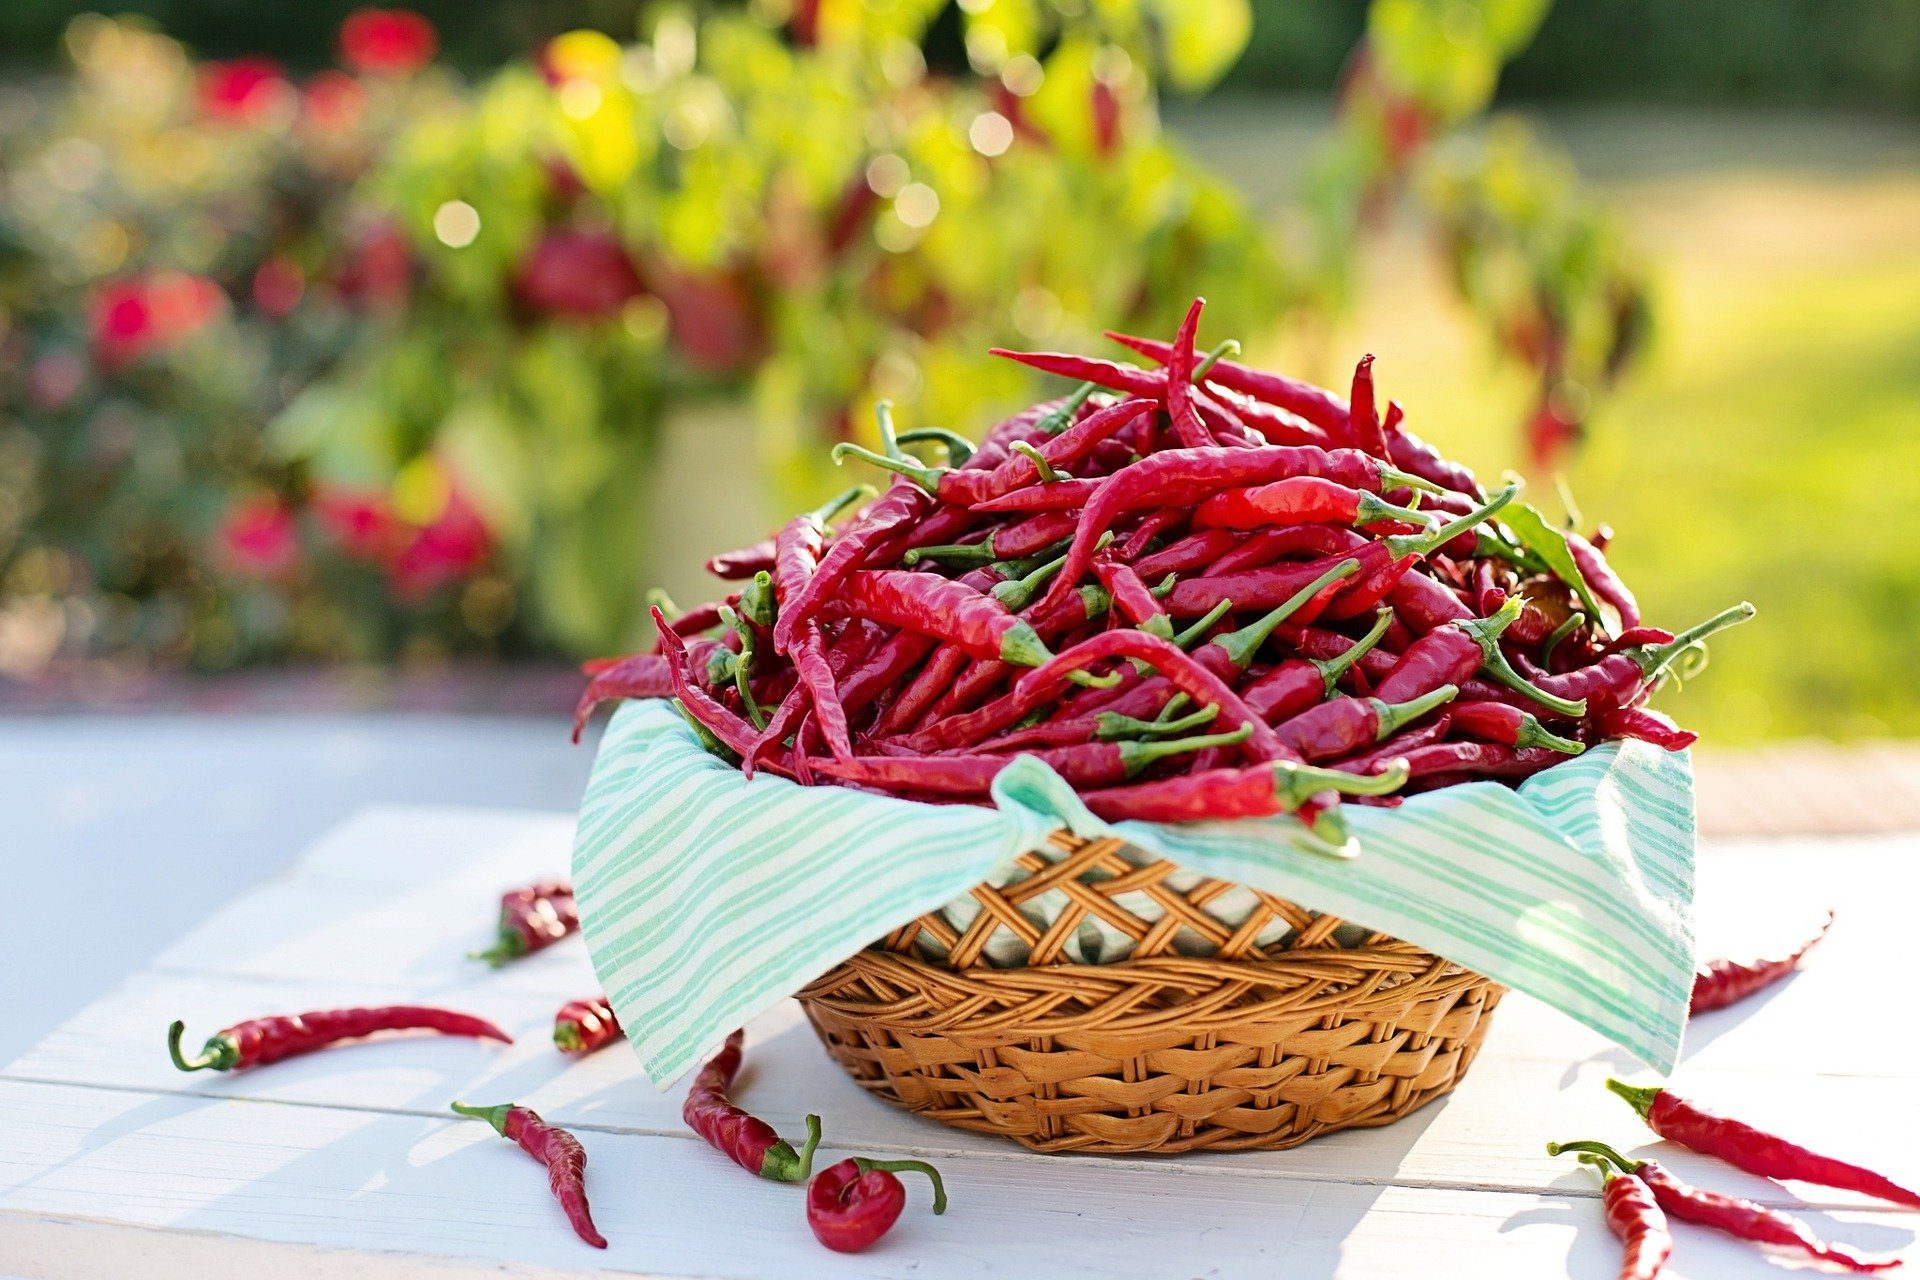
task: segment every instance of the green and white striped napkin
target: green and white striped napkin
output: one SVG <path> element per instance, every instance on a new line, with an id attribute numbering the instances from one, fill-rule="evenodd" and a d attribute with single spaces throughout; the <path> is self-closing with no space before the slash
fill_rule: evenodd
<path id="1" fill-rule="evenodd" d="M 605 735 L 580 814 L 574 854 L 574 883 L 593 964 L 646 1073 L 664 1088 L 736 1028 L 896 926 L 953 901 L 1064 826 L 1083 836 L 1113 833 L 1200 874 L 1251 886 L 1417 944 L 1562 1010 L 1664 1073 L 1677 1060 L 1691 988 L 1694 821 L 1689 760 L 1640 743 L 1606 744 L 1525 781 L 1517 791 L 1492 783 L 1463 784 L 1413 798 L 1397 809 L 1347 808 L 1362 853 L 1345 862 L 1294 847 L 1292 818 L 1187 824 L 1104 823 L 1090 814 L 1063 779 L 1034 757 L 1017 759 L 995 781 L 996 808 L 927 805 L 829 786 L 809 788 L 763 774 L 750 780 L 704 751 L 667 702 L 639 701 L 622 706 Z"/>

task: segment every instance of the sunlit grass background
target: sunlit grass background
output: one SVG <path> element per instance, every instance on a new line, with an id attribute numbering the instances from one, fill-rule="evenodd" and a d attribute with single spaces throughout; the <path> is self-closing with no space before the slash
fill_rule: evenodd
<path id="1" fill-rule="evenodd" d="M 1659 329 L 1648 358 L 1594 416 L 1590 441 L 1566 477 L 1584 517 L 1620 531 L 1612 554 L 1654 621 L 1679 627 L 1744 596 L 1761 607 L 1761 619 L 1720 642 L 1722 661 L 1692 687 L 1663 694 L 1663 704 L 1718 744 L 1801 737 L 1859 738 L 1920 733 L 1920 211 L 1920 143 L 1909 123 L 1855 118 L 1610 110 L 1543 117 L 1660 264 Z M 1389 233 L 1369 257 L 1360 305 L 1335 334 L 1256 350 L 1259 359 L 1333 381 L 1359 350 L 1377 351 L 1386 392 L 1404 401 L 1418 430 L 1490 476 L 1515 465 L 1528 387 L 1495 359 L 1446 290 L 1435 257 L 1409 236 Z M 1236 175 L 1262 206 L 1276 207 L 1296 175 L 1260 159 L 1294 153 L 1312 115 L 1253 103 L 1225 102 L 1180 117 L 1176 124 L 1221 171 Z M 1558 509 L 1549 487 L 1535 479 L 1534 500 Z"/>

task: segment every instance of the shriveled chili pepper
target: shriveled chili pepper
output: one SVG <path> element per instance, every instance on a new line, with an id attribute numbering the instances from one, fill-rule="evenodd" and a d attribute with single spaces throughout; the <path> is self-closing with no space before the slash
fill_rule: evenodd
<path id="1" fill-rule="evenodd" d="M 655 608 L 653 615 L 669 664 L 678 706 L 684 715 L 708 734 L 736 760 L 742 759 L 755 749 L 760 735 L 749 723 L 737 716 L 693 681 L 688 666 L 687 648 L 666 623 L 663 615 Z"/>
<path id="2" fill-rule="evenodd" d="M 1578 1153 L 1611 1164 L 1622 1173 L 1636 1176 L 1646 1183 L 1659 1207 L 1671 1217 L 1725 1233 L 1739 1240 L 1791 1251 L 1858 1273 L 1873 1273 L 1899 1266 L 1899 1258 L 1866 1256 L 1847 1246 L 1825 1242 L 1803 1221 L 1753 1201 L 1692 1186 L 1655 1161 L 1630 1159 L 1602 1142 L 1580 1141 L 1547 1144 L 1548 1154 Z"/>
<path id="3" fill-rule="evenodd" d="M 577 744 L 594 710 L 603 702 L 617 700 L 667 697 L 672 693 L 671 679 L 666 659 L 659 654 L 643 653 L 628 656 L 593 673 L 576 706 L 572 736 Z"/>
<path id="4" fill-rule="evenodd" d="M 1750 603 L 1742 602 L 1681 633 L 1665 645 L 1651 645 L 1614 653 L 1588 666 L 1558 674 L 1543 674 L 1532 679 L 1537 687 L 1565 700 L 1582 700 L 1602 694 L 1617 705 L 1630 706 L 1643 683 L 1658 676 L 1684 652 L 1719 631 L 1752 618 L 1756 611 Z"/>
<path id="5" fill-rule="evenodd" d="M 683 1120 L 708 1143 L 748 1171 L 769 1180 L 794 1183 L 805 1181 L 810 1175 L 813 1156 L 820 1140 L 820 1121 L 817 1115 L 806 1116 L 807 1142 L 798 1152 L 768 1125 L 734 1105 L 727 1096 L 742 1063 L 744 1032 L 736 1029 L 727 1039 L 721 1050 L 696 1075 L 683 1106 Z"/>
<path id="6" fill-rule="evenodd" d="M 1574 530 L 1564 530 L 1563 534 L 1569 551 L 1584 580 L 1598 598 L 1612 605 L 1618 613 L 1622 628 L 1636 628 L 1641 622 L 1640 607 L 1633 593 L 1613 570 L 1604 553 Z"/>
<path id="7" fill-rule="evenodd" d="M 556 1014 L 552 1035 L 555 1046 L 563 1052 L 579 1056 L 590 1054 L 614 1042 L 623 1034 L 611 1005 L 604 994 L 590 998 L 573 1000 L 562 1006 Z"/>
<path id="8" fill-rule="evenodd" d="M 811 760 L 812 768 L 833 777 L 932 795 L 973 797 L 989 795 L 995 776 L 1015 759 L 1011 754 L 978 754 L 862 756 L 847 762 Z M 1203 751 L 1211 747 L 1237 745 L 1248 738 L 1251 727 L 1243 725 L 1235 731 L 1159 741 L 1095 741 L 1029 751 L 1076 788 L 1117 786 L 1162 759 Z"/>
<path id="9" fill-rule="evenodd" d="M 935 636 L 979 659 L 997 659 L 1024 666 L 1039 666 L 1051 656 L 1031 624 L 1013 615 L 989 597 L 954 581 L 927 574 L 895 570 L 861 570 L 847 576 L 838 602 L 861 617 Z"/>
<path id="10" fill-rule="evenodd" d="M 1623 1242 L 1625 1251 L 1618 1280 L 1657 1280 L 1670 1256 L 1673 1242 L 1666 1218 L 1649 1185 L 1635 1173 L 1617 1173 L 1603 1160 L 1582 1156 L 1582 1162 L 1593 1166 L 1602 1177 L 1604 1214 L 1609 1227 Z"/>
<path id="11" fill-rule="evenodd" d="M 1767 958 L 1740 959 L 1714 958 L 1700 965 L 1696 973 L 1691 998 L 1691 1013 L 1696 1014 L 1725 1007 L 1738 1002 L 1781 981 L 1797 969 L 1801 960 L 1829 933 L 1835 914 L 1829 910 L 1820 928 L 1785 955 Z"/>
<path id="12" fill-rule="evenodd" d="M 1388 520 L 1401 521 L 1421 526 L 1429 524 L 1425 514 L 1387 502 L 1373 494 L 1319 477 L 1298 476 L 1251 488 L 1230 489 L 1216 494 L 1202 502 L 1193 515 L 1195 526 L 1258 529 L 1277 524 L 1343 524 L 1361 526 Z"/>
<path id="13" fill-rule="evenodd" d="M 1452 727 L 1464 735 L 1513 747 L 1543 747 L 1573 755 L 1586 750 L 1583 743 L 1552 733 L 1536 717 L 1520 708 L 1508 704 L 1479 701 L 1455 703 L 1450 710 Z"/>
<path id="14" fill-rule="evenodd" d="M 943 1215 L 947 1201 L 943 1183 L 935 1167 L 918 1160 L 880 1161 L 858 1157 L 840 1161 L 817 1174 L 808 1187 L 806 1213 L 808 1224 L 819 1242 L 831 1250 L 846 1253 L 858 1252 L 872 1245 L 889 1231 L 905 1207 L 905 1188 L 895 1173 L 909 1171 L 925 1173 L 933 1183 L 933 1212 Z"/>
<path id="15" fill-rule="evenodd" d="M 584 1183 L 586 1152 L 576 1137 L 566 1130 L 548 1124 L 534 1110 L 511 1103 L 488 1107 L 468 1105 L 455 1101 L 451 1109 L 459 1115 L 485 1120 L 502 1136 L 514 1141 L 548 1171 L 551 1191 L 579 1238 L 596 1248 L 607 1248 L 607 1242 L 594 1225 Z"/>
<path id="16" fill-rule="evenodd" d="M 1292 718 L 1319 704 L 1333 693 L 1341 677 L 1371 652 L 1386 630 L 1391 616 L 1383 610 L 1367 634 L 1357 641 L 1346 641 L 1346 647 L 1334 656 L 1315 658 L 1300 657 L 1286 659 L 1240 689 L 1248 706 L 1271 724 Z"/>
<path id="17" fill-rule="evenodd" d="M 1343 697 L 1330 700 L 1274 727 L 1279 739 L 1305 759 L 1316 762 L 1337 759 L 1379 742 L 1451 700 L 1457 694 L 1456 686 L 1444 685 L 1412 700 L 1392 704 L 1375 697 Z"/>
<path id="18" fill-rule="evenodd" d="M 1204 305 L 1204 299 L 1196 298 L 1191 304 L 1176 335 L 1166 371 L 1164 394 L 1172 436 L 1186 448 L 1213 445 L 1213 437 L 1201 420 L 1194 405 L 1191 381 L 1196 359 L 1194 347 L 1199 317 Z"/>
<path id="19" fill-rule="evenodd" d="M 976 507 L 1041 482 L 1043 467 L 1069 469 L 1098 445 L 1153 409 L 1153 401 L 1130 399 L 1101 409 L 1032 449 L 1032 453 L 1016 452 L 991 470 L 928 467 L 906 458 L 889 458 L 849 443 L 837 444 L 832 452 L 836 462 L 852 456 L 900 474 L 942 501 L 953 506 Z"/>
<path id="20" fill-rule="evenodd" d="M 1220 769 L 1090 792 L 1081 798 L 1096 815 L 1108 821 L 1131 819 L 1166 822 L 1268 817 L 1296 810 L 1314 796 L 1330 792 L 1346 795 L 1386 795 L 1400 788 L 1406 780 L 1405 769 L 1390 769 L 1379 775 L 1364 777 L 1283 760 L 1259 765 Z"/>
<path id="21" fill-rule="evenodd" d="M 1349 408 L 1337 396 L 1309 383 L 1259 370 L 1223 357 L 1209 370 L 1208 377 L 1222 385 L 1288 411 L 1341 440 L 1348 439 Z M 1164 365 L 1171 357 L 1174 344 L 1108 331 L 1105 336 Z"/>
<path id="22" fill-rule="evenodd" d="M 976 514 L 1036 513 L 1055 510 L 1079 511 L 1106 481 L 1106 477 L 1075 477 L 1048 484 L 1019 489 L 971 508 Z"/>
<path id="23" fill-rule="evenodd" d="M 207 1069 L 224 1071 L 268 1064 L 383 1031 L 426 1030 L 443 1035 L 490 1039 L 511 1044 L 511 1036 L 492 1023 L 469 1014 L 428 1006 L 396 1005 L 337 1009 L 250 1019 L 226 1028 L 209 1038 L 198 1056 L 187 1060 L 180 1049 L 185 1023 L 176 1020 L 169 1027 L 167 1044 L 172 1063 L 183 1072 Z"/>
<path id="24" fill-rule="evenodd" d="M 1704 1109 L 1664 1088 L 1630 1085 L 1610 1077 L 1606 1086 L 1629 1103 L 1658 1135 L 1761 1177 L 1805 1182 L 1852 1191 L 1912 1208 L 1920 1208 L 1920 1194 L 1864 1167 L 1820 1154 L 1745 1123 Z"/>
<path id="25" fill-rule="evenodd" d="M 1389 446 L 1375 403 L 1373 372 L 1374 356 L 1369 353 L 1358 362 L 1353 376 L 1349 406 L 1350 433 L 1357 448 L 1383 459 L 1388 458 Z"/>
<path id="26" fill-rule="evenodd" d="M 471 958 L 483 959 L 496 968 L 508 961 L 547 948 L 577 930 L 579 922 L 572 886 L 564 880 L 542 880 L 507 892 L 501 897 L 497 940 L 491 948 L 471 954 Z"/>

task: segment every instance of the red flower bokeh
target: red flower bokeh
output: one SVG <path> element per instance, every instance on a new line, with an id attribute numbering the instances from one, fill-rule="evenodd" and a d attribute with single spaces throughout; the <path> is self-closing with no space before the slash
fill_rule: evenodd
<path id="1" fill-rule="evenodd" d="M 411 293 L 414 268 L 412 252 L 404 231 L 392 221 L 380 220 L 365 225 L 354 234 L 348 260 L 340 270 L 335 282 L 338 293 L 346 300 L 371 309 L 385 310 L 395 308 L 406 302 Z"/>
<path id="2" fill-rule="evenodd" d="M 226 297 L 215 283 L 205 277 L 177 272 L 161 272 L 106 282 L 94 291 L 90 304 L 89 317 L 94 353 L 103 366 L 117 367 L 176 342 L 211 323 L 225 310 Z"/>
<path id="3" fill-rule="evenodd" d="M 349 74 L 336 70 L 325 70 L 314 75 L 305 85 L 302 96 L 302 107 L 307 120 L 324 133 L 346 133 L 357 127 L 365 111 L 367 90 Z"/>
<path id="4" fill-rule="evenodd" d="M 439 49 L 438 33 L 432 23 L 420 14 L 404 9 L 368 9 L 351 12 L 340 27 L 339 46 L 342 62 L 356 71 L 383 74 L 409 74 L 430 63 Z"/>
<path id="5" fill-rule="evenodd" d="M 255 306 L 266 315 L 275 319 L 282 319 L 292 312 L 303 296 L 306 284 L 304 273 L 296 263 L 284 257 L 275 257 L 267 260 L 256 270 L 252 283 L 252 295 Z"/>
<path id="6" fill-rule="evenodd" d="M 390 580 L 395 593 L 404 600 L 418 600 L 441 587 L 467 577 L 487 559 L 492 549 L 492 536 L 477 510 L 457 488 L 451 489 L 441 513 L 429 523 L 415 528 L 410 539 L 402 546 L 390 565 Z"/>
<path id="7" fill-rule="evenodd" d="M 228 509 L 216 533 L 218 557 L 226 568 L 237 576 L 255 579 L 273 579 L 283 577 L 296 566 L 299 556 L 299 543 L 294 517 L 286 503 L 277 494 L 257 493 L 238 500 Z"/>
<path id="8" fill-rule="evenodd" d="M 257 124 L 271 120 L 293 101 L 293 88 L 277 63 L 261 57 L 244 57 L 228 61 L 208 63 L 202 68 L 199 83 L 199 103 L 204 114 L 211 118 L 242 124 Z"/>
<path id="9" fill-rule="evenodd" d="M 616 316 L 625 305 L 645 291 L 643 283 L 625 247 L 608 232 L 553 229 L 527 252 L 515 275 L 514 292 L 521 304 L 539 314 L 586 320 L 603 320 Z"/>

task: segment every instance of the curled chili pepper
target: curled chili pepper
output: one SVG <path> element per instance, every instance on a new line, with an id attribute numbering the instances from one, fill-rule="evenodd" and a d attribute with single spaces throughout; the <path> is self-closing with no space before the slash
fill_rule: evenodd
<path id="1" fill-rule="evenodd" d="M 490 948 L 472 953 L 470 958 L 483 959 L 496 968 L 511 960 L 545 949 L 576 931 L 580 925 L 571 884 L 561 880 L 543 880 L 502 894 L 495 944 Z"/>
<path id="2" fill-rule="evenodd" d="M 1698 1152 L 1715 1157 L 1755 1175 L 1785 1181 L 1802 1181 L 1856 1192 L 1912 1208 L 1920 1208 L 1920 1193 L 1905 1187 L 1872 1170 L 1817 1153 L 1775 1135 L 1704 1109 L 1664 1088 L 1632 1086 L 1610 1077 L 1606 1087 L 1630 1103 L 1655 1133 Z"/>
<path id="3" fill-rule="evenodd" d="M 808 1188 L 806 1214 L 808 1223 L 819 1242 L 833 1251 L 849 1253 L 866 1249 L 886 1234 L 898 1219 L 905 1205 L 905 1188 L 895 1173 L 906 1171 L 924 1172 L 933 1183 L 933 1212 L 943 1215 L 947 1202 L 943 1182 L 935 1167 L 917 1160 L 881 1161 L 856 1157 L 832 1164 L 814 1177 Z"/>
<path id="4" fill-rule="evenodd" d="M 1625 1252 L 1618 1275 L 1620 1280 L 1657 1280 L 1671 1254 L 1673 1242 L 1665 1215 L 1650 1186 L 1635 1173 L 1617 1173 L 1603 1160 L 1583 1154 L 1581 1161 L 1598 1170 L 1603 1182 L 1603 1207 L 1608 1226 L 1623 1241 Z"/>
<path id="5" fill-rule="evenodd" d="M 552 1034 L 554 1044 L 560 1051 L 577 1056 L 585 1056 L 617 1040 L 623 1034 L 613 1009 L 605 995 L 567 1002 L 556 1014 Z"/>
<path id="6" fill-rule="evenodd" d="M 798 1152 L 767 1124 L 743 1111 L 726 1096 L 739 1070 L 743 1056 L 744 1031 L 737 1030 L 729 1036 L 721 1050 L 698 1072 L 683 1104 L 683 1119 L 696 1133 L 743 1168 L 763 1178 L 783 1182 L 804 1182 L 811 1172 L 812 1158 L 821 1138 L 819 1116 L 806 1116 L 807 1142 Z"/>
<path id="7" fill-rule="evenodd" d="M 500 1135 L 513 1141 L 548 1170 L 551 1191 L 580 1239 L 596 1248 L 606 1249 L 608 1243 L 593 1223 L 584 1184 L 584 1170 L 587 1158 L 583 1145 L 568 1131 L 548 1124 L 533 1110 L 510 1103 L 487 1107 L 471 1106 L 456 1101 L 450 1105 L 458 1115 L 486 1120 Z"/>
<path id="8" fill-rule="evenodd" d="M 204 1069 L 222 1071 L 264 1065 L 384 1031 L 425 1030 L 451 1036 L 482 1038 L 511 1043 L 511 1037 L 493 1023 L 469 1014 L 429 1006 L 399 1005 L 337 1009 L 251 1019 L 226 1028 L 208 1039 L 199 1055 L 189 1060 L 181 1053 L 185 1022 L 175 1021 L 169 1027 L 167 1043 L 170 1058 L 178 1069 L 189 1072 Z"/>
<path id="9" fill-rule="evenodd" d="M 1830 909 L 1819 929 L 1785 956 L 1739 960 L 1718 957 L 1701 964 L 1696 972 L 1689 1012 L 1696 1014 L 1725 1007 L 1738 1002 L 1779 982 L 1797 969 L 1801 961 L 1830 931 L 1835 915 Z"/>
<path id="10" fill-rule="evenodd" d="M 1590 1141 L 1547 1144 L 1548 1154 L 1579 1153 L 1590 1163 L 1604 1162 L 1645 1182 L 1659 1208 L 1671 1217 L 1722 1232 L 1740 1240 L 1801 1253 L 1810 1258 L 1859 1273 L 1872 1273 L 1899 1266 L 1899 1258 L 1865 1256 L 1846 1246 L 1824 1242 L 1801 1220 L 1746 1199 L 1694 1187 L 1678 1178 L 1655 1161 L 1630 1159 L 1606 1144 Z"/>

